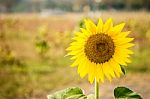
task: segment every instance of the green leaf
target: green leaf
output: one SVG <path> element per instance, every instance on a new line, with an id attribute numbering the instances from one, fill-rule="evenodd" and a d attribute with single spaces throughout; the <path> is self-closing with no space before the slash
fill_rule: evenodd
<path id="1" fill-rule="evenodd" d="M 126 72 L 125 69 L 123 65 L 120 65 L 122 71 L 125 76 Z"/>
<path id="2" fill-rule="evenodd" d="M 74 87 L 72 88 L 68 88 L 57 92 L 51 95 L 48 95 L 48 99 L 87 99 L 87 98 L 87 96 L 85 96 L 80 88 Z M 93 98 L 88 98 L 88 99 L 92 99 Z"/>
<path id="3" fill-rule="evenodd" d="M 115 87 L 114 93 L 115 99 L 142 99 L 142 97 L 135 92 L 134 92 L 131 90 L 125 87 L 117 87 L 116 89 Z"/>

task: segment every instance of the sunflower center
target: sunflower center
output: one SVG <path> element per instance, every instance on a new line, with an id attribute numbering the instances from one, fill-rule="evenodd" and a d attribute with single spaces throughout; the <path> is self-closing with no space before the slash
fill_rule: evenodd
<path id="1" fill-rule="evenodd" d="M 91 62 L 98 63 L 104 63 L 110 59 L 114 54 L 114 52 L 115 48 L 114 43 L 110 36 L 109 36 L 105 34 L 94 34 L 96 35 L 91 35 L 93 36 L 89 37 L 85 45 L 85 49 L 84 50 L 87 57 Z"/>
<path id="2" fill-rule="evenodd" d="M 102 52 L 106 50 L 106 44 L 104 43 L 100 43 L 96 44 L 96 49 L 100 52 Z"/>

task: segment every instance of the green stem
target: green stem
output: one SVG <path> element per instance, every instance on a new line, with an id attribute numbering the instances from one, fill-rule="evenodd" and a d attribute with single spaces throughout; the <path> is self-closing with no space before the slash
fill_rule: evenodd
<path id="1" fill-rule="evenodd" d="M 96 80 L 95 78 L 95 99 L 99 99 L 99 84 Z"/>

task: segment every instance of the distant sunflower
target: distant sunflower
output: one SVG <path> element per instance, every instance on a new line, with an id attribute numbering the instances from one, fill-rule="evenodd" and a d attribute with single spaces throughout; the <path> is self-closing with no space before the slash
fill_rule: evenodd
<path id="1" fill-rule="evenodd" d="M 71 38 L 74 40 L 66 50 L 67 50 L 70 52 L 67 54 L 72 56 L 72 58 L 70 59 L 75 60 L 71 66 L 74 67 L 74 66 L 78 66 L 78 72 L 82 78 L 83 77 L 87 75 L 88 75 L 88 79 L 92 84 L 95 78 L 97 82 L 104 82 L 104 78 L 106 77 L 107 79 L 111 81 L 111 79 L 117 76 L 119 78 L 121 73 L 122 75 L 122 71 L 120 65 L 124 65 L 127 66 L 127 62 L 128 63 L 132 62 L 129 60 L 130 54 L 134 54 L 133 53 L 131 50 L 127 49 L 135 45 L 131 43 L 130 42 L 134 39 L 132 38 L 127 37 L 130 32 L 122 32 L 123 26 L 124 28 L 125 23 L 122 23 L 113 27 L 113 23 L 111 18 L 109 18 L 104 24 L 103 22 L 101 18 L 100 18 L 97 25 L 94 24 L 91 20 L 87 19 L 84 20 L 86 29 L 82 28 L 81 27 L 81 32 L 75 32 L 75 37 Z"/>

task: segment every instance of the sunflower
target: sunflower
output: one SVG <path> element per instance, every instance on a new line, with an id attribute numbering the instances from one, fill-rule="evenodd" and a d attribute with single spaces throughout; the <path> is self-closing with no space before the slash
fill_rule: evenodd
<path id="1" fill-rule="evenodd" d="M 81 77 L 82 78 L 88 75 L 88 79 L 92 84 L 95 78 L 97 82 L 104 82 L 105 77 L 106 78 L 111 81 L 112 78 L 118 77 L 122 74 L 121 65 L 127 66 L 127 63 L 129 63 L 132 61 L 129 58 L 132 53 L 133 55 L 133 53 L 129 48 L 135 45 L 130 42 L 134 39 L 132 38 L 127 37 L 130 32 L 131 31 L 123 32 L 122 33 L 123 26 L 124 28 L 125 23 L 122 23 L 118 25 L 114 26 L 113 25 L 112 19 L 110 17 L 104 24 L 101 18 L 100 17 L 96 26 L 90 19 L 86 19 L 84 20 L 85 28 L 80 28 L 80 30 L 79 32 L 75 32 L 75 37 L 71 38 L 74 40 L 66 50 L 69 51 L 67 55 L 71 55 L 72 56 L 71 59 L 74 60 L 73 64 L 70 66 L 74 67 L 77 66 L 78 68 L 78 72 Z"/>

